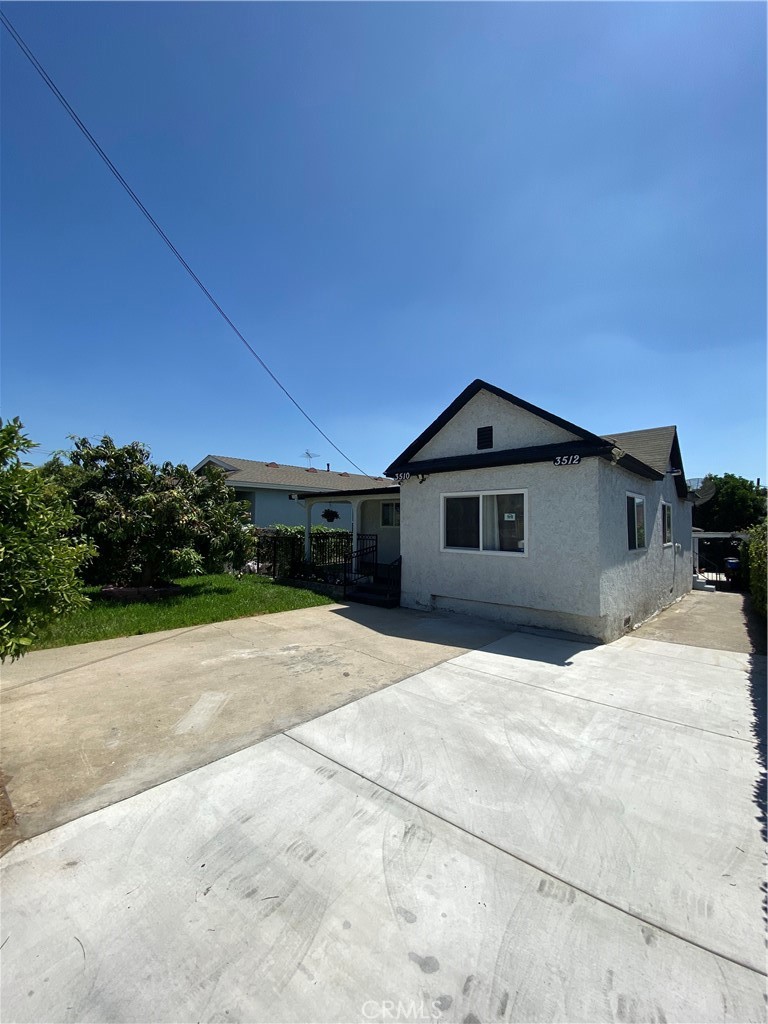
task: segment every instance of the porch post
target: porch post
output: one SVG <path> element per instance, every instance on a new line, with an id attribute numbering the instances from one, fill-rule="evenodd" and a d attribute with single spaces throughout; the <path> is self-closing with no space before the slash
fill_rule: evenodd
<path id="1" fill-rule="evenodd" d="M 309 563 L 311 555 L 311 521 L 312 499 L 307 498 L 305 502 L 305 519 L 304 542 L 304 558 Z"/>
<path id="2" fill-rule="evenodd" d="M 353 552 L 357 550 L 358 527 L 358 515 L 360 503 L 360 498 L 352 498 L 351 503 L 352 533 L 352 550 Z"/>

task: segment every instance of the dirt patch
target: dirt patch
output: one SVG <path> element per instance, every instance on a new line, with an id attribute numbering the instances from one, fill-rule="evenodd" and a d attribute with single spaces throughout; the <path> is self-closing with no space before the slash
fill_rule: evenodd
<path id="1" fill-rule="evenodd" d="M 14 810 L 5 787 L 5 775 L 0 770 L 0 857 L 21 839 L 20 832 Z"/>
<path id="2" fill-rule="evenodd" d="M 136 587 L 104 586 L 99 593 L 99 598 L 129 602 L 148 602 L 160 600 L 168 597 L 175 596 L 183 592 L 183 588 L 176 584 L 163 584 L 165 585 Z"/>

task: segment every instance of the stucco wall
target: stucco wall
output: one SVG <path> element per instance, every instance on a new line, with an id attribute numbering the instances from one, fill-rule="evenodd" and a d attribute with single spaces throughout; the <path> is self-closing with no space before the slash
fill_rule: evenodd
<path id="1" fill-rule="evenodd" d="M 290 526 L 305 525 L 305 509 L 298 501 L 289 499 L 287 491 L 265 488 L 256 489 L 235 487 L 238 496 L 244 499 L 250 496 L 253 522 L 258 526 L 265 527 L 281 524 Z M 314 504 L 312 511 L 312 524 L 330 526 L 337 528 L 350 529 L 352 523 L 351 508 L 348 502 L 329 502 Z M 339 518 L 332 523 L 327 523 L 321 515 L 325 508 L 331 507 L 339 513 Z"/>
<path id="2" fill-rule="evenodd" d="M 360 506 L 358 532 L 368 534 L 376 534 L 378 538 L 378 553 L 377 557 L 379 563 L 389 563 L 395 560 L 400 554 L 400 529 L 396 527 L 382 527 L 381 522 L 381 509 L 382 501 L 377 499 L 363 501 Z M 389 501 L 395 501 L 399 500 L 396 496 L 385 499 Z"/>
<path id="3" fill-rule="evenodd" d="M 600 587 L 600 612 L 604 619 L 604 633 L 608 639 L 614 638 L 680 598 L 692 588 L 692 558 L 691 503 L 678 499 L 673 476 L 667 475 L 662 482 L 645 480 L 601 460 L 599 467 L 600 502 L 600 560 L 602 568 Z M 646 498 L 646 549 L 628 550 L 626 500 L 628 493 L 640 494 Z M 663 546 L 662 500 L 672 505 L 672 545 Z"/>
<path id="4" fill-rule="evenodd" d="M 598 521 L 598 460 L 585 458 L 578 466 L 556 467 L 550 463 L 430 475 L 422 484 L 414 476 L 401 485 L 401 541 L 403 567 L 401 603 L 406 607 L 448 609 L 504 621 L 554 627 L 600 637 L 601 626 Z M 441 550 L 441 494 L 503 489 L 528 489 L 527 556 Z"/>
<path id="5" fill-rule="evenodd" d="M 455 415 L 451 421 L 414 456 L 414 460 L 444 457 L 477 452 L 477 427 L 494 426 L 493 449 L 505 449 L 568 441 L 576 436 L 485 391 L 480 391 Z"/>

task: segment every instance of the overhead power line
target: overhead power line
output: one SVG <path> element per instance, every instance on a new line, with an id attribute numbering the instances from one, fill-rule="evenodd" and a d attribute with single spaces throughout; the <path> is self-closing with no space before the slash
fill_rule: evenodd
<path id="1" fill-rule="evenodd" d="M 105 164 L 115 178 L 214 308 L 268 375 L 296 408 L 343 459 L 365 476 L 374 479 L 353 461 L 324 431 L 288 390 L 244 336 L 181 254 L 83 122 L 3 11 L 0 10 L 0 20 L 24 54 Z"/>

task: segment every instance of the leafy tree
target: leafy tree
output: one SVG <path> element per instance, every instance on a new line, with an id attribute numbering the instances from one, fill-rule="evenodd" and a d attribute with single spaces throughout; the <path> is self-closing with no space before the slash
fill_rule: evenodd
<path id="1" fill-rule="evenodd" d="M 709 481 L 715 486 L 715 494 L 708 502 L 693 508 L 693 525 L 707 531 L 718 531 L 729 532 L 746 530 L 762 520 L 766 515 L 766 488 L 759 487 L 752 481 L 733 474 L 718 476 L 710 474 L 705 478 L 703 486 Z"/>
<path id="2" fill-rule="evenodd" d="M 77 571 L 95 552 L 90 545 L 65 533 L 77 527 L 72 507 L 60 490 L 20 458 L 37 445 L 23 434 L 23 426 L 18 418 L 6 422 L 0 421 L 0 661 L 13 660 L 24 654 L 38 632 L 51 618 L 87 603 Z"/>
<path id="3" fill-rule="evenodd" d="M 86 438 L 73 438 L 74 448 L 66 454 L 68 464 L 59 455 L 44 467 L 45 475 L 67 488 L 85 533 L 95 542 L 99 554 L 87 571 L 90 582 L 145 586 L 198 572 L 221 572 L 227 562 L 238 565 L 248 559 L 253 544 L 246 504 L 238 501 L 222 470 L 209 466 L 199 478 L 184 465 L 163 464 L 162 468 L 151 462 L 149 449 L 139 441 L 120 447 L 107 435 L 95 444 Z"/>

